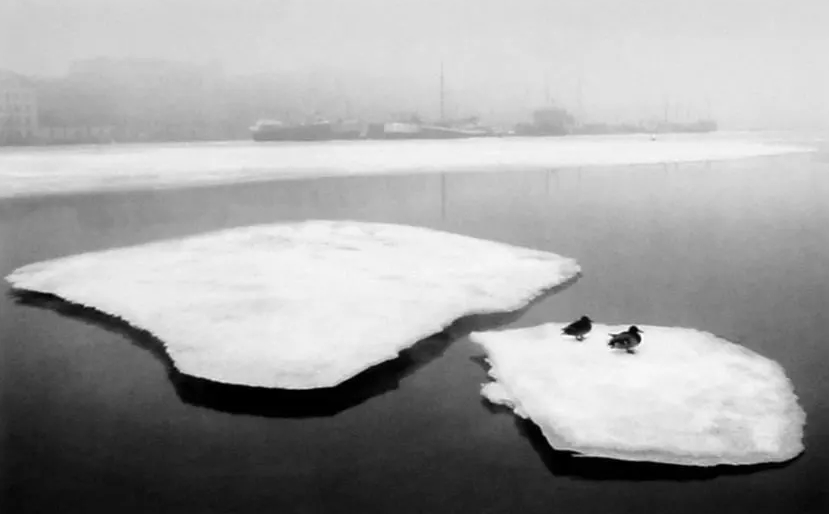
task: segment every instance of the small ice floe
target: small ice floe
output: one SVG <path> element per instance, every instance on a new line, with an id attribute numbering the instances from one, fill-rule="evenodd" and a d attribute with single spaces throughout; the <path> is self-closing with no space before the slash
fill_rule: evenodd
<path id="1" fill-rule="evenodd" d="M 288 389 L 308 389 L 334 386 L 374 365 L 397 356 L 399 352 L 466 315 L 520 309 L 544 291 L 574 278 L 580 272 L 576 261 L 555 254 L 416 227 L 362 222 L 309 221 L 239 228 L 186 238 L 73 256 L 24 266 L 5 278 L 16 288 L 54 294 L 68 301 L 96 308 L 152 333 L 163 342 L 176 368 L 185 374 L 226 383 Z"/>
<path id="2" fill-rule="evenodd" d="M 573 451 L 588 456 L 689 465 L 748 464 L 787 461 L 803 451 L 802 435 L 805 416 L 791 385 L 780 365 L 741 346 L 697 330 L 673 327 L 641 326 L 643 339 L 633 354 L 611 348 L 608 344 L 613 334 L 625 332 L 628 326 L 593 325 L 592 330 L 581 343 L 562 333 L 563 324 L 551 323 L 530 328 L 472 333 L 471 339 L 485 348 L 493 381 L 483 386 L 482 395 L 490 401 L 510 407 L 518 415 L 533 421 L 555 449 Z"/>

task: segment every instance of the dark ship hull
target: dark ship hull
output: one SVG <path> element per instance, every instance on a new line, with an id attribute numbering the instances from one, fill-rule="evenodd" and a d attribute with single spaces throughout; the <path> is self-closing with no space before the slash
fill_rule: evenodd
<path id="1" fill-rule="evenodd" d="M 256 141 L 314 141 L 347 140 L 359 139 L 365 137 L 365 125 L 357 122 L 344 122 L 332 123 L 326 121 L 296 125 L 289 125 L 278 122 L 261 121 L 251 128 L 252 137 Z"/>

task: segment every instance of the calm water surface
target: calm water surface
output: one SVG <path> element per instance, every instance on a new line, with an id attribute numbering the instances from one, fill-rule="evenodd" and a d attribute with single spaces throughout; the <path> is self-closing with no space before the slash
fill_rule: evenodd
<path id="1" fill-rule="evenodd" d="M 4 283 L 0 292 L 1 385 L 0 448 L 3 512 L 152 512 L 156 513 L 381 512 L 547 513 L 552 512 L 826 512 L 829 477 L 829 337 L 829 153 L 745 160 L 737 162 L 499 173 L 337 178 L 189 190 L 98 194 L 0 201 L 0 275 L 36 260 L 253 223 L 319 218 L 368 220 L 414 224 L 557 252 L 580 260 L 585 276 L 565 291 L 547 297 L 517 315 L 465 319 L 402 355 L 333 391 L 294 394 L 223 387 L 174 374 L 154 338 L 98 314 L 50 298 L 12 295 Z M 478 393 L 486 377 L 478 349 L 465 337 L 470 330 L 568 320 L 584 313 L 604 322 L 687 326 L 712 331 L 780 362 L 791 378 L 808 417 L 805 455 L 784 466 L 704 470 L 575 458 L 549 449 L 532 426 L 485 405 Z"/>

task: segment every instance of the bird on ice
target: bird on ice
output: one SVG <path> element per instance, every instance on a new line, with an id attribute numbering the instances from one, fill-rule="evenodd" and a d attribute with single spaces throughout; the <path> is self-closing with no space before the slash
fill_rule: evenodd
<path id="1" fill-rule="evenodd" d="M 592 320 L 587 316 L 582 316 L 581 318 L 565 327 L 561 330 L 563 334 L 573 336 L 579 341 L 583 340 L 585 335 L 591 331 L 592 327 Z"/>
<path id="2" fill-rule="evenodd" d="M 642 332 L 636 325 L 630 327 L 627 331 L 615 334 L 611 334 L 611 338 L 607 345 L 614 349 L 622 349 L 631 354 L 635 353 L 633 349 L 640 344 L 642 340 L 641 336 Z"/>

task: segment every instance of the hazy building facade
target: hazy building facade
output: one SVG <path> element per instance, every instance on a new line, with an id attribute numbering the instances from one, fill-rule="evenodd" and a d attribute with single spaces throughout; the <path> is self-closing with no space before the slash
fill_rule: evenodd
<path id="1" fill-rule="evenodd" d="M 0 71 L 0 144 L 5 145 L 30 143 L 35 141 L 39 129 L 37 92 L 28 79 L 10 72 Z"/>
<path id="2" fill-rule="evenodd" d="M 223 99 L 220 83 L 222 78 L 220 70 L 210 66 L 190 65 L 154 59 L 130 59 L 120 60 L 100 58 L 77 62 L 70 68 L 67 80 L 81 90 L 98 92 L 93 99 L 100 103 L 95 124 L 112 126 L 114 141 L 178 141 L 222 139 L 228 136 L 223 132 L 221 103 Z"/>

